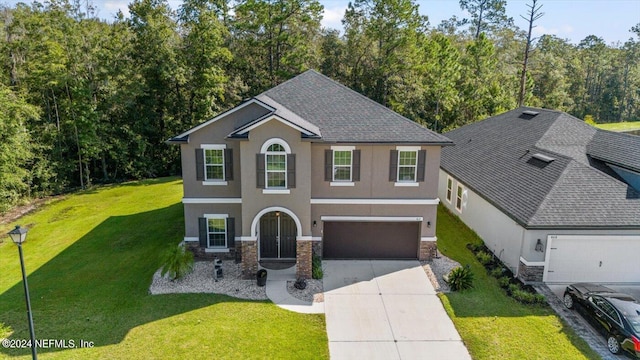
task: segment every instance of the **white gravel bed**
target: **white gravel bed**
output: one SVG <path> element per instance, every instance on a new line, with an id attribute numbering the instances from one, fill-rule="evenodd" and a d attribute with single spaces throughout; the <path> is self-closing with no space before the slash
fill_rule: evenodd
<path id="1" fill-rule="evenodd" d="M 460 266 L 459 263 L 443 255 L 440 255 L 439 258 L 434 258 L 429 261 L 421 261 L 422 266 L 424 270 L 436 291 L 438 292 L 447 293 L 451 291 L 447 283 L 443 280 L 443 276 L 449 273 L 453 269 Z"/>
<path id="2" fill-rule="evenodd" d="M 160 276 L 161 270 L 155 272 L 149 291 L 153 295 L 158 294 L 181 293 L 212 293 L 229 295 L 238 298 L 254 300 L 264 300 L 268 299 L 266 292 L 265 287 L 258 287 L 256 280 L 241 280 L 241 273 L 240 264 L 236 264 L 233 260 L 222 260 L 223 278 L 215 282 L 214 273 L 214 263 L 211 261 L 199 261 L 195 262 L 193 272 L 181 279 L 172 281 L 165 277 Z"/>
<path id="3" fill-rule="evenodd" d="M 307 282 L 307 286 L 304 290 L 300 290 L 294 287 L 295 281 L 287 281 L 287 290 L 289 294 L 298 299 L 303 301 L 312 302 L 324 302 L 323 291 L 323 284 L 322 280 L 309 279 Z"/>

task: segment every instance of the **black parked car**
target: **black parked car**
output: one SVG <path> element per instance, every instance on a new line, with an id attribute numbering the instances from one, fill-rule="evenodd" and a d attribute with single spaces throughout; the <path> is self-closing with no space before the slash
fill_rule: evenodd
<path id="1" fill-rule="evenodd" d="M 612 353 L 617 354 L 624 350 L 636 358 L 640 358 L 640 303 L 629 295 L 620 293 L 601 285 L 586 283 L 577 283 L 567 287 L 563 297 L 563 304 L 570 309 L 575 308 L 582 313 L 584 318 L 592 324 L 595 328 L 606 336 L 608 349 Z"/>

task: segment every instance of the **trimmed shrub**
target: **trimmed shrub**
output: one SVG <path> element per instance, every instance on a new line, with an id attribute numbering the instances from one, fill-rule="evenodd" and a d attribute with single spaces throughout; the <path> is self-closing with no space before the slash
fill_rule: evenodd
<path id="1" fill-rule="evenodd" d="M 313 255 L 312 258 L 312 278 L 315 279 L 322 279 L 323 277 L 322 261 L 321 257 L 317 255 Z"/>
<path id="2" fill-rule="evenodd" d="M 469 266 L 468 265 L 464 267 L 458 267 L 452 270 L 447 276 L 446 280 L 450 287 L 452 291 L 460 291 L 474 287 L 473 286 L 473 279 L 474 277 Z"/>
<path id="3" fill-rule="evenodd" d="M 497 279 L 498 280 L 498 284 L 501 288 L 506 289 L 509 287 L 510 283 L 510 278 L 506 276 L 504 276 Z"/>
<path id="4" fill-rule="evenodd" d="M 479 251 L 476 255 L 476 257 L 478 260 L 482 265 L 486 265 L 492 262 L 493 258 L 492 255 L 484 251 Z"/>
<path id="5" fill-rule="evenodd" d="M 517 291 L 521 291 L 520 286 L 518 284 L 510 283 L 507 288 L 509 294 L 512 294 Z"/>
<path id="6" fill-rule="evenodd" d="M 489 271 L 490 276 L 494 277 L 495 278 L 499 278 L 503 276 L 504 274 L 504 268 L 500 266 L 499 266 Z"/>
<path id="7" fill-rule="evenodd" d="M 165 253 L 163 259 L 163 264 L 161 270 L 161 277 L 168 273 L 169 277 L 172 281 L 179 279 L 187 275 L 193 270 L 194 258 L 193 253 L 185 249 L 185 247 L 179 244 L 180 245 L 172 245 Z"/>

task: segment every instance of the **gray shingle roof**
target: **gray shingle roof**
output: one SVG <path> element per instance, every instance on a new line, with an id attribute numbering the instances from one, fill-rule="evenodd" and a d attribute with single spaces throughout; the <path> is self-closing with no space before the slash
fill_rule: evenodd
<path id="1" fill-rule="evenodd" d="M 639 172 L 640 172 L 640 141 L 638 141 L 639 136 L 600 130 L 594 137 L 593 141 L 587 146 L 587 153 L 591 156 L 600 160 Z"/>
<path id="2" fill-rule="evenodd" d="M 322 134 L 322 139 L 327 142 L 356 142 L 411 143 L 424 143 L 451 144 L 450 140 L 444 136 L 436 133 L 404 117 L 358 93 L 313 70 L 309 70 L 257 96 L 259 100 L 266 96 L 280 104 L 303 119 L 319 127 Z"/>
<path id="3" fill-rule="evenodd" d="M 450 174 L 522 225 L 530 228 L 543 227 L 567 228 L 572 227 L 640 227 L 640 195 L 625 183 L 591 166 L 586 154 L 588 146 L 597 139 L 599 131 L 586 124 L 581 120 L 564 113 L 556 111 L 523 107 L 452 131 L 444 134 L 455 142 L 456 146 L 444 148 L 442 154 L 441 167 Z M 549 164 L 531 156 L 537 153 L 553 158 Z M 533 117 L 522 115 L 527 110 L 540 112 Z M 640 136 L 635 141 L 640 146 Z"/>

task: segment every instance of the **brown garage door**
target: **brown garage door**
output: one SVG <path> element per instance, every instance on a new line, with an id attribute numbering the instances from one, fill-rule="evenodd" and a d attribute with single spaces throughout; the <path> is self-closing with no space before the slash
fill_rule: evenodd
<path id="1" fill-rule="evenodd" d="M 324 222 L 323 227 L 323 258 L 328 259 L 414 259 L 418 258 L 419 234 L 419 222 Z"/>

